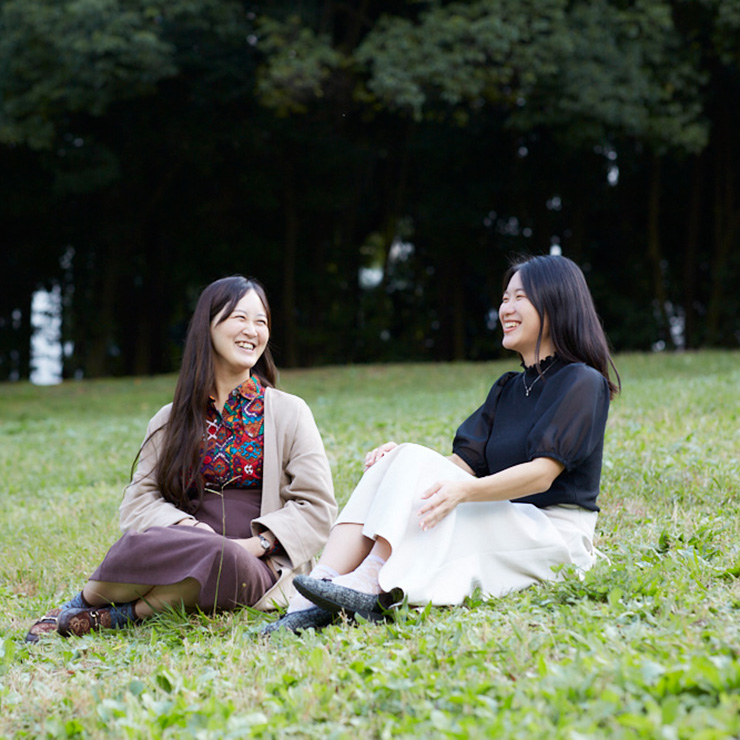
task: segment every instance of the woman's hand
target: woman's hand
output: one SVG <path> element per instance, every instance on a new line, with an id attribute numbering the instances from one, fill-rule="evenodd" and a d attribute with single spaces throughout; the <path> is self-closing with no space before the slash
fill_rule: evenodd
<path id="1" fill-rule="evenodd" d="M 209 525 L 205 522 L 194 519 L 183 519 L 176 523 L 176 526 L 187 526 L 200 529 L 209 531 L 215 534 L 215 530 Z"/>
<path id="2" fill-rule="evenodd" d="M 235 541 L 249 553 L 258 558 L 262 558 L 266 552 L 262 545 L 258 536 L 254 536 L 246 539 L 236 539 Z"/>
<path id="3" fill-rule="evenodd" d="M 365 458 L 365 471 L 371 467 L 386 454 L 398 446 L 396 442 L 390 441 L 368 452 Z"/>
<path id="4" fill-rule="evenodd" d="M 419 524 L 421 529 L 425 531 L 431 529 L 456 508 L 458 504 L 466 501 L 467 481 L 439 481 L 424 492 L 421 498 L 428 501 L 418 510 L 418 516 L 422 518 Z"/>

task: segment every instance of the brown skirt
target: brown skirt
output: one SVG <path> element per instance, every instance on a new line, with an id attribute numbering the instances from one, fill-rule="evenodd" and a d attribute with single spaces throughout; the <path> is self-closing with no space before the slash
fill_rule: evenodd
<path id="1" fill-rule="evenodd" d="M 144 584 L 154 586 L 178 583 L 187 578 L 195 578 L 202 586 L 197 604 L 202 610 L 229 609 L 256 603 L 276 581 L 276 577 L 265 562 L 249 553 L 232 539 L 251 537 L 251 521 L 260 514 L 261 491 L 253 489 L 225 489 L 222 494 L 207 493 L 195 517 L 211 526 L 217 534 L 198 528 L 180 526 L 154 527 L 142 532 L 127 532 L 110 549 L 90 580 L 121 583 Z"/>

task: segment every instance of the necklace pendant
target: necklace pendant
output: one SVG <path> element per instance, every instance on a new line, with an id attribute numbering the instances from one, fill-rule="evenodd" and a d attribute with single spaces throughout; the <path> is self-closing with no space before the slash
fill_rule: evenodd
<path id="1" fill-rule="evenodd" d="M 549 371 L 553 364 L 548 365 L 542 373 L 537 375 L 530 386 L 527 386 L 526 379 L 526 371 L 521 375 L 522 379 L 525 390 L 525 397 L 529 397 L 531 391 L 538 381 Z"/>

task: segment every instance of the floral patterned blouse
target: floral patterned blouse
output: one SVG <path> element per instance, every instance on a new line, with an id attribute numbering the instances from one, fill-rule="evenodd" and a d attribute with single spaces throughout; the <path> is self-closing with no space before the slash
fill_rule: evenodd
<path id="1" fill-rule="evenodd" d="M 261 486 L 263 470 L 264 422 L 264 389 L 255 378 L 250 378 L 231 392 L 221 413 L 216 407 L 215 400 L 211 396 L 206 416 L 206 430 L 203 441 L 205 449 L 201 471 L 206 489 L 219 491 L 225 488 L 252 488 Z"/>

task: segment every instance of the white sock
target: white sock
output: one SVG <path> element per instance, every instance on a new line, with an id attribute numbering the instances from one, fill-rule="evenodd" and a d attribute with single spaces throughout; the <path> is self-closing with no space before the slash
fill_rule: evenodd
<path id="1" fill-rule="evenodd" d="M 382 592 L 379 582 L 378 575 L 380 570 L 386 561 L 376 555 L 370 554 L 365 559 L 355 570 L 349 573 L 333 579 L 334 583 L 363 593 L 374 594 L 378 594 Z"/>
<path id="2" fill-rule="evenodd" d="M 332 580 L 340 574 L 336 570 L 327 565 L 317 564 L 309 574 L 309 577 L 319 579 Z M 314 607 L 315 604 L 297 592 L 290 600 L 287 611 L 287 613 L 303 610 Z"/>

